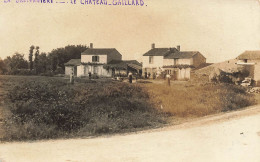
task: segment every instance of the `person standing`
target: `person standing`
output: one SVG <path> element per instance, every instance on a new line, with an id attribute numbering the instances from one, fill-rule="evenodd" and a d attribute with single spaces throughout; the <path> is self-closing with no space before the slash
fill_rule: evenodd
<path id="1" fill-rule="evenodd" d="M 148 75 L 148 79 L 150 79 L 151 73 L 149 71 Z"/>
<path id="2" fill-rule="evenodd" d="M 89 79 L 91 79 L 91 72 L 89 72 L 88 75 L 89 75 Z"/>
<path id="3" fill-rule="evenodd" d="M 73 84 L 74 84 L 74 71 L 72 71 L 70 75 L 70 83 Z"/>
<path id="4" fill-rule="evenodd" d="M 129 76 L 129 83 L 132 83 L 132 73 L 130 71 Z"/>
<path id="5" fill-rule="evenodd" d="M 170 74 L 168 74 L 166 75 L 168 86 L 170 86 L 170 78 L 171 78 Z"/>

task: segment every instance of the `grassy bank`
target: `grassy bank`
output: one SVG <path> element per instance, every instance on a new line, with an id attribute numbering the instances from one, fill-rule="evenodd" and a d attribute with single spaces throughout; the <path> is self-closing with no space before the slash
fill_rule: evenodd
<path id="1" fill-rule="evenodd" d="M 198 117 L 216 113 L 239 109 L 248 106 L 256 104 L 256 101 L 254 95 L 246 93 L 246 88 L 238 86 L 229 84 L 224 84 L 204 83 L 202 84 L 190 82 L 176 82 L 169 87 L 165 84 L 146 84 L 144 87 L 149 93 L 152 100 L 158 109 L 162 109 L 164 112 L 168 112 L 175 116 L 182 117 Z"/>
<path id="2" fill-rule="evenodd" d="M 96 135 L 131 131 L 142 128 L 156 127 L 166 123 L 164 115 L 155 109 L 149 101 L 149 95 L 138 85 L 132 85 L 125 83 L 115 82 L 106 80 L 105 82 L 101 80 L 97 81 L 86 80 L 78 82 L 73 85 L 68 84 L 68 80 L 61 78 L 49 78 L 43 77 L 31 79 L 22 78 L 22 83 L 15 85 L 17 82 L 12 79 L 19 79 L 18 77 L 7 80 L 0 78 L 4 85 L 10 85 L 6 99 L 7 103 L 5 108 L 9 110 L 5 114 L 5 133 L 4 140 L 30 140 L 56 138 L 73 137 Z"/>
<path id="3" fill-rule="evenodd" d="M 105 134 L 135 131 L 143 129 L 159 127 L 167 123 L 169 119 L 192 117 L 198 117 L 225 111 L 234 110 L 251 105 L 255 104 L 254 96 L 246 93 L 246 89 L 237 86 L 226 84 L 222 84 L 182 82 L 173 82 L 169 88 L 163 81 L 156 83 L 142 82 L 144 83 L 132 84 L 118 82 L 107 79 L 90 80 L 86 79 L 77 79 L 74 85 L 68 84 L 68 80 L 62 77 L 16 76 L 0 76 L 0 81 L 1 99 L 5 101 L 0 107 L 2 114 L 0 114 L 3 119 L 5 132 L 2 140 L 8 141 L 13 140 L 30 140 L 93 136 Z"/>

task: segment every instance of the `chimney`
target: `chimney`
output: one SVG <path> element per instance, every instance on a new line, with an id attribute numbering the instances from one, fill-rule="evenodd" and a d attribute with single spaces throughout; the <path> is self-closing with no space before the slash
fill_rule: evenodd
<path id="1" fill-rule="evenodd" d="M 90 47 L 92 50 L 93 46 L 93 43 L 90 43 Z"/>
<path id="2" fill-rule="evenodd" d="M 178 52 L 179 51 L 181 51 L 181 46 L 179 44 L 177 47 Z"/>
<path id="3" fill-rule="evenodd" d="M 152 43 L 151 46 L 152 49 L 156 48 L 155 47 L 155 43 Z"/>
<path id="4" fill-rule="evenodd" d="M 178 51 L 180 51 L 180 45 L 178 45 L 177 48 Z"/>

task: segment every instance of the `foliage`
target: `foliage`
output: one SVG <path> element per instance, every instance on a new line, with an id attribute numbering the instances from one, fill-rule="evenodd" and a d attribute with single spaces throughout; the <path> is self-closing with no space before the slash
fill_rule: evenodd
<path id="1" fill-rule="evenodd" d="M 38 62 L 39 64 L 39 46 L 36 46 L 36 50 L 34 60 L 34 68 L 36 72 L 36 74 L 40 73 L 38 72 L 39 66 Z"/>
<path id="2" fill-rule="evenodd" d="M 27 69 L 28 67 L 28 62 L 24 59 L 24 55 L 17 53 L 14 54 L 14 55 L 10 57 L 9 55 L 4 61 L 5 65 L 9 67 L 5 68 L 9 71 L 20 69 Z"/>
<path id="3" fill-rule="evenodd" d="M 171 113 L 176 116 L 183 117 L 193 116 L 198 117 L 220 112 L 234 110 L 238 109 L 255 104 L 255 100 L 253 95 L 247 94 L 245 88 L 238 86 L 230 84 L 221 84 L 207 83 L 203 84 L 193 83 L 185 83 L 173 84 L 172 83 L 170 87 L 165 84 L 145 84 L 144 87 L 149 91 L 150 97 L 157 106 L 157 108 L 162 109 L 163 111 Z"/>
<path id="4" fill-rule="evenodd" d="M 58 67 L 61 67 L 64 71 L 65 69 L 64 63 L 68 62 L 71 59 L 80 59 L 81 57 L 81 53 L 87 49 L 87 46 L 83 45 L 76 45 L 78 46 L 73 45 L 69 45 L 62 48 L 53 49 L 49 54 L 48 57 L 50 57 L 52 67 L 51 67 L 54 72 Z"/>
<path id="5" fill-rule="evenodd" d="M 31 67 L 29 67 L 31 71 L 33 68 L 33 51 L 35 47 L 33 45 L 30 47 L 29 54 L 29 66 Z"/>
<path id="6" fill-rule="evenodd" d="M 38 61 L 37 66 L 38 64 L 37 68 L 37 72 L 38 74 L 45 73 L 49 70 L 50 72 L 50 66 L 49 62 L 50 62 L 49 58 L 48 58 L 46 53 L 41 53 L 38 57 Z"/>
<path id="7" fill-rule="evenodd" d="M 4 74 L 8 71 L 5 63 L 4 60 L 3 61 L 0 57 L 0 74 Z"/>
<path id="8" fill-rule="evenodd" d="M 29 53 L 29 63 L 23 58 L 25 57 L 19 53 L 15 53 L 12 57 L 8 56 L 4 61 L 0 60 L 0 74 L 14 74 L 21 75 L 23 74 L 18 71 L 22 71 L 18 69 L 27 69 L 29 64 L 29 69 L 36 71 L 30 74 L 32 74 L 37 75 L 35 74 L 45 75 L 44 72 L 47 75 L 51 73 L 64 73 L 65 68 L 64 63 L 68 62 L 71 59 L 77 59 L 81 58 L 81 53 L 87 49 L 88 47 L 84 45 L 69 45 L 62 48 L 53 49 L 50 53 L 40 53 L 39 48 L 41 47 L 36 46 L 36 47 L 32 45 L 30 48 Z M 36 49 L 34 57 L 34 62 L 33 59 L 33 53 L 34 49 Z"/>
<path id="9" fill-rule="evenodd" d="M 26 81 L 12 88 L 8 94 L 8 99 L 10 115 L 6 115 L 5 121 L 6 129 L 6 133 L 5 140 L 16 140 L 33 139 L 52 138 L 77 136 L 96 135 L 106 133 L 111 133 L 129 131 L 136 128 L 155 127 L 166 122 L 163 114 L 160 114 L 149 102 L 149 96 L 140 86 L 117 82 L 100 81 L 98 82 L 86 79 L 85 82 L 77 82 L 73 85 L 68 84 L 68 82 L 60 78 L 54 78 L 42 79 L 38 78 L 37 81 Z"/>
<path id="10" fill-rule="evenodd" d="M 9 70 L 8 75 L 25 75 L 26 76 L 30 75 L 34 75 L 37 73 L 33 70 L 25 69 L 15 69 L 10 71 Z"/>

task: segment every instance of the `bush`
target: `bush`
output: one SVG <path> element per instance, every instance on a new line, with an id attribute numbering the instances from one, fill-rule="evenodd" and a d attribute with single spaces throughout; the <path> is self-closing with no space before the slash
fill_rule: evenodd
<path id="1" fill-rule="evenodd" d="M 25 76 L 31 75 L 35 75 L 36 74 L 35 70 L 23 69 L 14 69 L 10 71 L 9 70 L 8 75 L 27 75 Z"/>
<path id="2" fill-rule="evenodd" d="M 40 76 L 47 76 L 52 77 L 56 74 L 54 72 L 50 71 L 46 71 L 45 73 L 41 73 Z"/>
<path id="3" fill-rule="evenodd" d="M 22 84 L 15 87 L 8 93 L 9 107 L 11 115 L 5 118 L 6 132 L 5 140 L 12 140 L 37 139 L 50 138 L 67 137 L 87 135 L 94 135 L 106 133 L 111 133 L 128 131 L 136 128 L 153 127 L 165 123 L 164 115 L 158 112 L 149 102 L 149 96 L 140 86 L 117 82 L 97 82 L 79 83 L 72 85 L 60 80 L 54 79 L 43 82 L 33 81 Z"/>

